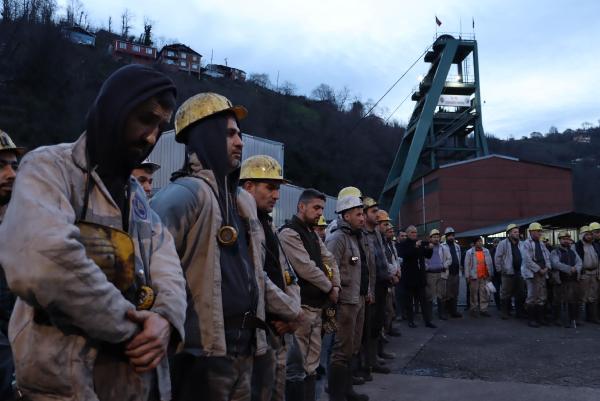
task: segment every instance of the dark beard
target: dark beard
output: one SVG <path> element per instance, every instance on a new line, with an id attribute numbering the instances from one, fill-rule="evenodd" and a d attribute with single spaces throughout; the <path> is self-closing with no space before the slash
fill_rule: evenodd
<path id="1" fill-rule="evenodd" d="M 4 206 L 4 205 L 8 204 L 11 198 L 12 193 L 8 193 L 10 194 L 4 196 L 0 196 L 0 206 Z"/>

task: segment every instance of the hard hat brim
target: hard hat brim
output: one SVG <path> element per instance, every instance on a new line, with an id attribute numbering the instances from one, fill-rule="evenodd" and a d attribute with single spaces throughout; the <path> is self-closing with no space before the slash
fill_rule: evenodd
<path id="1" fill-rule="evenodd" d="M 248 110 L 243 106 L 237 105 L 224 109 L 212 114 L 207 115 L 199 119 L 188 125 L 184 127 L 178 135 L 176 132 L 175 138 L 176 142 L 181 143 L 187 143 L 187 130 L 199 122 L 211 117 L 222 114 L 233 113 L 238 121 L 242 120 L 246 118 L 248 114 Z"/>
<path id="2" fill-rule="evenodd" d="M 159 170 L 161 167 L 159 164 L 151 162 L 144 162 L 139 165 L 139 168 L 146 169 L 150 169 L 152 173 L 153 173 Z"/>
<path id="3" fill-rule="evenodd" d="M 23 147 L 15 147 L 13 148 L 8 148 L 0 149 L 0 152 L 10 152 L 14 153 L 19 157 L 23 156 L 27 151 L 27 149 Z"/>

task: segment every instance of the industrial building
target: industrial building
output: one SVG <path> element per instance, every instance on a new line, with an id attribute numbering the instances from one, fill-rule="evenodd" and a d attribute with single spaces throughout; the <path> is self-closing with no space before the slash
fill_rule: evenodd
<path id="1" fill-rule="evenodd" d="M 154 174 L 153 191 L 157 192 L 169 183 L 171 174 L 183 166 L 185 157 L 185 146 L 175 141 L 174 131 L 164 132 L 149 157 L 152 162 L 160 164 L 161 168 Z M 268 155 L 274 158 L 281 164 L 285 172 L 284 157 L 284 144 L 282 143 L 246 134 L 241 134 L 244 143 L 243 160 L 254 155 Z M 290 184 L 283 184 L 280 189 L 280 198 L 272 214 L 275 226 L 280 227 L 296 212 L 297 202 L 303 188 Z M 324 216 L 329 221 L 335 219 L 335 197 L 327 196 Z"/>

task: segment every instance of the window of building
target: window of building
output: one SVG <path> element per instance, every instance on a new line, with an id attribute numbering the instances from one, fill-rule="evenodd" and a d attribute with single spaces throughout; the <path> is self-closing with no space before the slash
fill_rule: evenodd
<path id="1" fill-rule="evenodd" d="M 198 64 L 192 64 L 191 68 L 197 70 L 198 70 Z"/>
<path id="2" fill-rule="evenodd" d="M 184 52 L 180 52 L 180 58 L 187 58 L 187 54 Z"/>
<path id="3" fill-rule="evenodd" d="M 146 48 L 146 52 L 148 55 L 152 55 L 153 53 L 153 49 L 151 48 Z"/>
<path id="4" fill-rule="evenodd" d="M 167 51 L 167 56 L 170 57 L 175 57 L 176 55 L 174 51 Z"/>
<path id="5" fill-rule="evenodd" d="M 198 61 L 198 57 L 194 55 L 192 58 L 193 61 L 196 62 Z"/>
<path id="6" fill-rule="evenodd" d="M 133 51 L 136 52 L 140 52 L 140 46 L 136 45 L 135 44 L 132 48 Z"/>
<path id="7" fill-rule="evenodd" d="M 126 49 L 127 47 L 127 46 L 125 42 L 119 42 L 119 48 L 122 49 Z"/>
<path id="8" fill-rule="evenodd" d="M 170 64 L 171 65 L 175 64 L 175 61 L 170 59 L 167 59 L 166 62 L 166 64 Z"/>
<path id="9" fill-rule="evenodd" d="M 180 64 L 180 66 L 184 67 L 188 67 L 186 66 L 188 65 L 186 61 L 181 61 Z"/>

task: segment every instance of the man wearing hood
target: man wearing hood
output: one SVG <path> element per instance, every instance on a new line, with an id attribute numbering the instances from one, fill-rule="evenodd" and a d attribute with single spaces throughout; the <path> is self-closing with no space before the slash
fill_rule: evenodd
<path id="1" fill-rule="evenodd" d="M 175 121 L 176 140 L 186 144 L 186 160 L 182 170 L 175 175 L 173 181 L 154 196 L 151 204 L 173 236 L 187 281 L 188 306 L 185 323 L 186 333 L 185 343 L 174 359 L 172 376 L 175 400 L 197 400 L 199 396 L 211 401 L 251 400 L 251 377 L 254 355 L 262 355 L 267 351 L 265 313 L 265 303 L 269 312 L 277 312 L 282 319 L 293 320 L 299 314 L 296 307 L 286 304 L 287 297 L 266 276 L 263 270 L 265 241 L 254 198 L 242 189 L 238 188 L 243 144 L 238 122 L 247 115 L 247 110 L 240 106 L 233 106 L 227 98 L 215 93 L 200 93 L 186 100 L 177 111 Z"/>
<path id="2" fill-rule="evenodd" d="M 12 399 L 13 395 L 12 383 L 14 374 L 14 367 L 12 355 L 8 338 L 8 330 L 9 320 L 16 300 L 14 294 L 9 290 L 4 272 L 0 265 L 0 399 Z M 12 194 L 12 191 L 18 167 L 18 159 L 24 154 L 25 149 L 15 145 L 7 133 L 0 129 L 0 225 L 1 223 Z"/>
<path id="3" fill-rule="evenodd" d="M 360 350 L 365 312 L 365 299 L 369 291 L 369 273 L 365 251 L 362 247 L 361 240 L 365 220 L 362 200 L 357 196 L 347 196 L 337 200 L 336 210 L 339 214 L 336 226 L 326 240 L 326 245 L 336 259 L 340 273 L 340 279 L 342 288 L 337 309 L 338 330 L 335 336 L 329 371 L 329 400 L 334 401 L 357 400 L 368 400 L 368 396 L 355 393 L 353 389 L 353 364 L 358 362 L 358 354 Z"/>
<path id="4" fill-rule="evenodd" d="M 10 288 L 19 297 L 8 329 L 16 364 L 17 385 L 26 400 L 128 400 L 171 399 L 166 349 L 183 337 L 183 323 L 185 311 L 185 289 L 183 276 L 172 238 L 149 207 L 143 190 L 130 172 L 149 154 L 171 116 L 175 103 L 176 90 L 171 80 L 161 73 L 148 67 L 130 65 L 117 70 L 104 83 L 87 116 L 87 131 L 74 143 L 43 147 L 31 152 L 22 160 L 10 203 L 0 230 L 0 262 L 4 268 Z"/>

